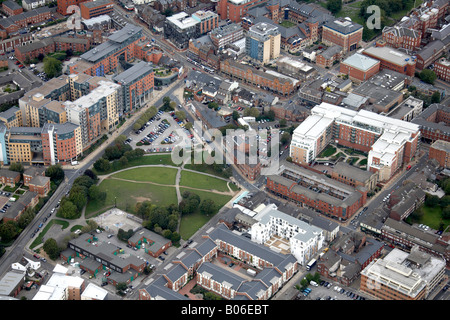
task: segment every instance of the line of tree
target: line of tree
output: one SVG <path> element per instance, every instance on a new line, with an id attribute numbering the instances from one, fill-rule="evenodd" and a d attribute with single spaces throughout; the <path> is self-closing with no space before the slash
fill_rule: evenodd
<path id="1" fill-rule="evenodd" d="M 132 129 L 135 131 L 139 130 L 140 129 L 152 118 L 156 115 L 158 111 L 156 107 L 154 106 L 152 106 L 148 108 L 144 113 L 133 125 Z"/>

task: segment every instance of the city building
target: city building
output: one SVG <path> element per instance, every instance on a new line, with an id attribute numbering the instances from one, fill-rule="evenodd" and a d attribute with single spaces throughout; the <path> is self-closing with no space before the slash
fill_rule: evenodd
<path id="1" fill-rule="evenodd" d="M 269 205 L 254 217 L 258 222 L 251 226 L 250 233 L 252 241 L 261 244 L 270 243 L 271 238 L 281 238 L 286 240 L 289 244 L 289 252 L 296 257 L 298 263 L 304 266 L 310 261 L 313 256 L 317 254 L 323 245 L 324 239 L 323 231 L 319 228 L 312 226 L 305 222 L 297 219 L 287 214 L 277 210 L 273 205 Z"/>
<path id="2" fill-rule="evenodd" d="M 409 96 L 409 97 L 393 109 L 386 115 L 389 117 L 410 122 L 415 118 L 421 114 L 423 110 L 423 100 L 418 99 L 413 97 L 414 96 Z"/>
<path id="3" fill-rule="evenodd" d="M 303 62 L 302 60 L 287 56 L 283 56 L 276 60 L 276 64 L 278 72 L 286 75 L 303 81 L 313 77 L 317 74 L 317 70 L 313 67 Z"/>
<path id="4" fill-rule="evenodd" d="M 7 0 L 2 3 L 2 9 L 5 14 L 6 12 L 6 15 L 11 16 L 17 15 L 23 13 L 23 8 L 16 2 L 11 0 Z"/>
<path id="5" fill-rule="evenodd" d="M 390 212 L 389 215 L 390 218 L 398 221 L 406 219 L 410 214 L 416 210 L 421 207 L 425 200 L 425 192 L 413 182 L 409 182 L 400 187 L 392 192 L 391 195 L 387 201 L 387 206 Z"/>
<path id="6" fill-rule="evenodd" d="M 429 153 L 429 159 L 434 159 L 438 162 L 441 167 L 446 168 L 450 168 L 450 141 L 437 140 L 430 146 Z"/>
<path id="7" fill-rule="evenodd" d="M 154 87 L 154 73 L 152 64 L 147 62 L 141 61 L 123 72 L 113 77 L 113 80 L 117 83 L 121 85 L 123 91 L 122 96 L 123 100 L 122 104 L 124 113 L 130 113 L 144 106 L 146 102 L 152 95 Z"/>
<path id="8" fill-rule="evenodd" d="M 334 166 L 331 174 L 331 178 L 354 187 L 361 186 L 366 188 L 367 190 L 372 191 L 376 188 L 378 181 L 378 174 L 368 171 L 360 169 L 345 162 L 337 162 Z"/>
<path id="9" fill-rule="evenodd" d="M 382 300 L 424 300 L 443 278 L 445 271 L 445 263 L 442 259 L 438 259 L 418 250 L 418 248 L 413 248 L 410 253 L 404 252 L 398 249 L 394 249 L 387 255 L 384 258 L 373 261 L 361 272 L 361 279 L 360 290 Z"/>
<path id="10" fill-rule="evenodd" d="M 266 178 L 266 190 L 280 198 L 291 201 L 298 205 L 308 207 L 335 219 L 346 221 L 348 219 L 366 204 L 368 190 L 364 187 L 358 186 L 355 188 L 308 169 L 288 163 L 280 167 L 279 174 L 268 175 Z"/>
<path id="11" fill-rule="evenodd" d="M 42 142 L 43 159 L 45 165 L 53 165 L 57 163 L 65 164 L 69 164 L 73 161 L 77 160 L 77 158 L 86 148 L 83 144 L 81 133 L 81 127 L 69 122 L 62 124 L 58 124 L 46 123 L 43 127 L 41 136 Z"/>
<path id="12" fill-rule="evenodd" d="M 40 7 L 46 6 L 46 5 L 51 2 L 48 0 L 22 0 L 22 6 L 25 10 L 29 11 L 37 8 Z"/>
<path id="13" fill-rule="evenodd" d="M 3 185 L 7 185 L 12 188 L 14 188 L 16 184 L 20 182 L 20 172 L 13 171 L 5 169 L 0 169 L 0 178 L 1 182 Z"/>
<path id="14" fill-rule="evenodd" d="M 433 142 L 437 140 L 450 141 L 450 111 L 448 107 L 441 104 L 432 104 L 427 108 L 418 116 L 412 120 L 412 123 L 416 124 L 420 126 L 421 137 L 429 141 Z"/>
<path id="15" fill-rule="evenodd" d="M 215 13 L 216 12 L 200 10 L 194 13 L 193 13 L 191 17 L 199 22 L 198 26 L 200 35 L 206 34 L 211 31 L 217 28 L 219 23 L 219 19 L 217 14 Z"/>
<path id="16" fill-rule="evenodd" d="M 239 23 L 248 10 L 252 8 L 268 2 L 269 0 L 220 0 L 217 4 L 217 12 L 222 20 L 228 19 L 235 23 Z"/>
<path id="17" fill-rule="evenodd" d="M 79 126 L 81 131 L 81 140 L 83 148 L 87 148 L 90 144 L 102 135 L 103 133 L 108 131 L 118 124 L 119 120 L 119 110 L 123 109 L 120 97 L 121 91 L 121 85 L 108 81 L 100 81 L 99 86 L 86 95 L 81 97 L 74 101 L 65 101 L 63 104 L 67 114 L 67 121 Z"/>
<path id="18" fill-rule="evenodd" d="M 340 61 L 341 58 L 343 54 L 343 49 L 341 46 L 337 45 L 333 45 L 322 52 L 317 54 L 316 59 L 316 65 L 317 65 L 323 68 L 331 68 L 334 64 L 335 62 Z"/>
<path id="19" fill-rule="evenodd" d="M 248 65 L 244 65 L 231 59 L 220 61 L 220 71 L 234 79 L 241 81 L 245 84 L 255 86 L 281 96 L 288 96 L 294 93 L 296 89 L 300 86 L 301 82 L 298 80 L 271 70 L 262 71 Z"/>
<path id="20" fill-rule="evenodd" d="M 401 48 L 406 49 L 412 51 L 416 51 L 420 47 L 422 38 L 421 33 L 415 30 L 406 27 L 398 26 L 388 27 L 390 26 L 385 26 L 382 31 L 383 41 L 385 41 L 387 45 L 391 47 L 396 49 Z"/>
<path id="21" fill-rule="evenodd" d="M 450 60 L 444 59 L 446 58 L 442 58 L 440 59 L 434 63 L 434 68 L 433 70 L 438 78 L 444 81 L 449 82 L 450 82 Z"/>
<path id="22" fill-rule="evenodd" d="M 142 247 L 145 251 L 145 252 L 153 257 L 157 257 L 159 256 L 170 247 L 172 246 L 171 240 L 165 238 L 158 234 L 144 228 L 138 232 L 136 232 L 133 236 L 128 239 L 128 244 L 133 247 L 140 248 Z"/>
<path id="23" fill-rule="evenodd" d="M 94 0 L 96 1 L 92 1 L 82 2 L 79 4 L 81 16 L 84 19 L 89 19 L 103 15 L 108 15 L 112 13 L 114 4 L 112 1 L 108 0 Z"/>
<path id="24" fill-rule="evenodd" d="M 127 62 L 134 58 L 137 44 L 144 39 L 142 27 L 137 26 L 129 23 L 121 29 L 109 36 L 107 41 L 88 51 L 80 56 L 82 60 L 76 62 L 74 66 L 71 66 L 70 73 L 83 73 L 83 72 L 92 76 L 103 76 L 111 72 L 116 71 L 119 63 L 119 60 L 122 59 Z"/>
<path id="25" fill-rule="evenodd" d="M 340 63 L 340 72 L 346 74 L 353 81 L 359 82 L 363 82 L 369 79 L 380 71 L 380 61 L 371 58 L 363 55 L 359 53 L 356 53 L 351 56 L 347 58 Z"/>
<path id="26" fill-rule="evenodd" d="M 267 63 L 271 60 L 278 58 L 280 51 L 280 43 L 281 35 L 278 29 L 278 27 L 270 24 L 263 23 L 259 23 L 252 26 L 247 33 L 246 38 L 246 52 L 248 56 L 263 63 Z"/>
<path id="27" fill-rule="evenodd" d="M 389 180 L 396 171 L 405 163 L 410 162 L 416 151 L 419 137 L 419 126 L 408 122 L 390 118 L 365 110 L 355 111 L 325 103 L 323 103 L 311 109 L 311 115 L 294 130 L 290 150 L 290 155 L 294 163 L 303 164 L 310 164 L 324 148 L 333 140 L 338 144 L 368 153 L 368 171 L 379 172 L 379 181 Z"/>
<path id="28" fill-rule="evenodd" d="M 244 38 L 244 34 L 243 29 L 239 24 L 233 23 L 227 25 L 218 27 L 209 32 L 209 36 L 212 42 L 217 49 L 220 50 L 224 49 L 228 45 L 235 43 L 235 42 Z"/>
<path id="29" fill-rule="evenodd" d="M 412 56 L 402 52 L 396 49 L 385 46 L 380 46 L 376 45 L 366 49 L 362 52 L 363 54 L 380 61 L 380 69 L 387 69 L 395 71 L 410 76 L 414 76 L 416 68 L 416 59 Z"/>
<path id="30" fill-rule="evenodd" d="M 26 28 L 30 25 L 41 23 L 49 20 L 52 16 L 51 8 L 47 7 L 40 7 L 35 9 L 25 12 L 13 16 L 0 19 L 0 29 L 3 29 L 7 35 L 12 34 L 18 33 L 19 29 Z"/>
<path id="31" fill-rule="evenodd" d="M 381 238 L 385 241 L 389 242 L 406 250 L 411 250 L 414 246 L 418 246 L 420 250 L 442 259 L 446 259 L 447 267 L 450 263 L 450 247 L 447 239 L 437 234 L 428 232 L 415 226 L 412 226 L 402 221 L 398 221 L 388 217 L 381 228 Z"/>
<path id="32" fill-rule="evenodd" d="M 164 26 L 164 37 L 173 43 L 177 48 L 181 49 L 185 49 L 188 47 L 190 39 L 196 39 L 201 35 L 199 25 L 200 21 L 196 19 L 184 12 L 181 12 L 166 18 Z"/>
<path id="33" fill-rule="evenodd" d="M 17 127 L 22 125 L 22 113 L 21 111 L 18 107 L 14 106 L 0 113 L 0 121 L 3 122 L 6 127 L 6 128 Z"/>
<path id="34" fill-rule="evenodd" d="M 57 0 L 57 12 L 62 15 L 70 15 L 74 13 L 75 9 L 72 9 L 75 7 L 73 7 L 69 10 L 68 11 L 69 7 L 74 6 L 79 7 L 81 3 L 88 1 L 89 0 Z"/>
<path id="35" fill-rule="evenodd" d="M 384 247 L 383 243 L 377 240 L 369 238 L 358 232 L 348 232 L 337 237 L 327 251 L 319 256 L 317 260 L 317 269 L 320 274 L 328 279 L 337 281 L 345 286 L 351 286 L 352 283 L 359 278 L 360 272 L 371 262 L 378 258 L 381 254 Z"/>
<path id="36" fill-rule="evenodd" d="M 334 45 L 338 45 L 342 47 L 344 53 L 356 50 L 362 40 L 363 26 L 353 22 L 347 18 L 342 20 L 342 18 L 327 22 L 323 27 L 322 34 L 322 42 L 329 46 Z"/>

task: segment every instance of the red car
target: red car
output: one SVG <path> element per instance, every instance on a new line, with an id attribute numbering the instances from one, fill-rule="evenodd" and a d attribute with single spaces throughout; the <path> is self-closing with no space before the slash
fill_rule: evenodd
<path id="1" fill-rule="evenodd" d="M 16 61 L 15 64 L 18 65 L 21 63 L 18 61 Z"/>
<path id="2" fill-rule="evenodd" d="M 40 259 L 40 256 L 36 254 L 34 254 L 33 257 L 37 259 Z"/>

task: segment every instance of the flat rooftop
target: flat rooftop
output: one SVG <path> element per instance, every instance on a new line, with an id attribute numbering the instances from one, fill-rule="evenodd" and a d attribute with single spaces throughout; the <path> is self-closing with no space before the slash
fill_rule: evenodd
<path id="1" fill-rule="evenodd" d="M 363 71 L 367 71 L 374 67 L 375 66 L 380 63 L 379 61 L 359 53 L 356 53 L 351 56 L 345 59 L 342 63 Z"/>
<path id="2" fill-rule="evenodd" d="M 407 64 L 411 64 L 413 61 L 412 56 L 409 55 L 405 53 L 399 51 L 390 47 L 371 47 L 363 51 L 366 53 L 381 60 L 383 60 L 388 61 L 400 66 L 406 66 Z"/>

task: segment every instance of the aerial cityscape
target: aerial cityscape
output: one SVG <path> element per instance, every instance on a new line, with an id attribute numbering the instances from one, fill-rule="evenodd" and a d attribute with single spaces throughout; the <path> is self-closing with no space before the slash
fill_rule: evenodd
<path id="1" fill-rule="evenodd" d="M 224 300 L 230 302 L 273 301 L 352 300 L 450 300 L 450 2 L 446 0 L 380 0 L 375 11 L 370 0 L 5 0 L 0 6 L 0 300 L 141 300 L 179 300 L 187 309 L 175 310 L 180 315 L 265 314 L 267 305 L 245 309 L 196 309 L 195 302 Z"/>

